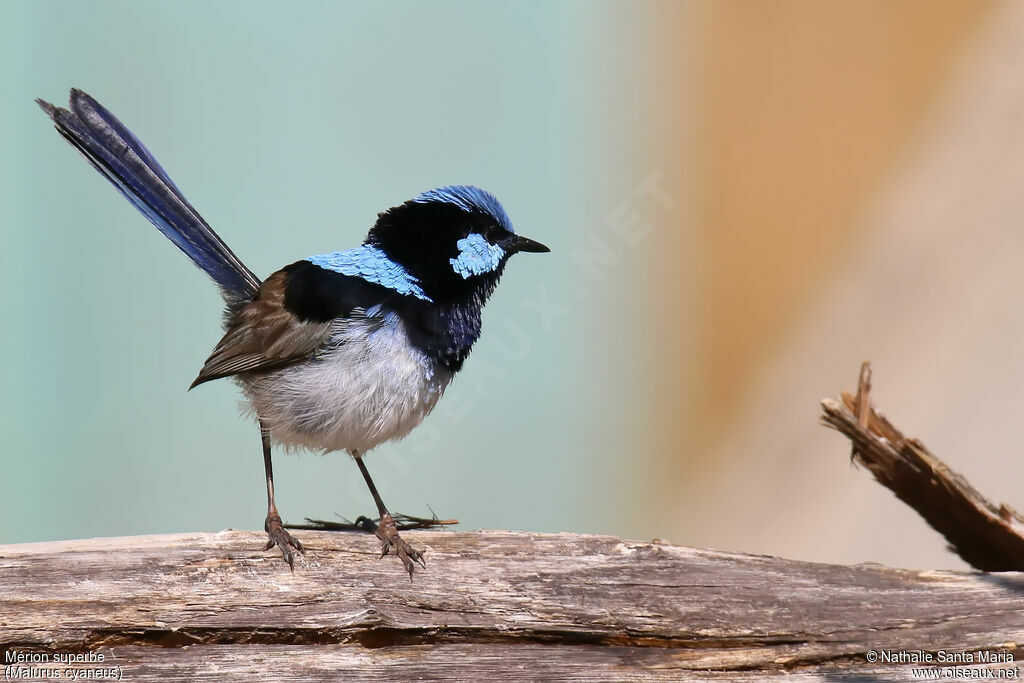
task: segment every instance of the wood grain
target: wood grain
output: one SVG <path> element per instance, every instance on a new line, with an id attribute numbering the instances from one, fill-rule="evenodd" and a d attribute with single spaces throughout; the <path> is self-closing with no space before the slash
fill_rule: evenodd
<path id="1" fill-rule="evenodd" d="M 882 680 L 907 680 L 907 666 L 867 662 L 868 650 L 979 650 L 1015 653 L 1024 639 L 1024 576 L 897 570 L 876 566 L 841 567 L 598 536 L 512 532 L 407 532 L 427 553 L 428 568 L 410 582 L 394 558 L 378 559 L 374 539 L 362 534 L 307 532 L 301 537 L 308 550 L 292 574 L 277 555 L 260 552 L 262 534 L 230 530 L 224 532 L 98 539 L 0 546 L 0 650 L 36 653 L 92 652 L 105 654 L 104 666 L 120 666 L 125 680 L 202 680 L 258 676 L 267 680 L 682 680 L 694 677 L 749 681 L 784 675 L 802 680 L 831 680 L 830 676 L 870 675 Z"/>

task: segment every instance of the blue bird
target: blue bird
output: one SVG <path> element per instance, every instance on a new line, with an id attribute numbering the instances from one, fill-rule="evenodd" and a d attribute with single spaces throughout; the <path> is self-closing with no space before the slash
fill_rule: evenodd
<path id="1" fill-rule="evenodd" d="M 393 549 L 412 578 L 416 562 L 425 567 L 424 555 L 403 540 L 362 459 L 376 445 L 405 436 L 432 410 L 480 335 L 482 308 L 495 287 L 510 256 L 518 252 L 549 252 L 546 246 L 515 233 L 508 216 L 494 195 L 475 187 L 454 185 L 433 189 L 380 214 L 361 246 L 298 260 L 260 281 L 200 216 L 148 150 L 114 115 L 81 90 L 71 89 L 69 110 L 36 100 L 61 135 L 167 237 L 216 283 L 226 303 L 223 335 L 190 387 L 229 376 L 239 384 L 258 422 L 261 433 L 267 487 L 266 550 L 277 546 L 291 568 L 295 552 L 304 553 L 303 545 L 285 529 L 275 503 L 271 443 L 322 451 L 346 451 L 355 459 L 381 516 L 376 532 L 382 544 L 382 557 Z"/>

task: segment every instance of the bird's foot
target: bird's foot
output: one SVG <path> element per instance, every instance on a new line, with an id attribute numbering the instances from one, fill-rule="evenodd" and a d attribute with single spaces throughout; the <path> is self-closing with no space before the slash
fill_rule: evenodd
<path id="1" fill-rule="evenodd" d="M 305 551 L 301 543 L 284 529 L 280 516 L 276 514 L 268 514 L 265 523 L 265 529 L 268 535 L 268 540 L 264 550 L 268 550 L 277 545 L 282 552 L 283 558 L 294 572 L 294 550 L 304 555 Z"/>
<path id="2" fill-rule="evenodd" d="M 382 544 L 381 558 L 387 555 L 393 547 L 397 555 L 402 561 L 412 581 L 416 563 L 420 564 L 424 569 L 426 565 L 423 554 L 412 547 L 399 535 L 395 522 L 390 513 L 385 513 L 381 519 L 375 531 L 375 535 L 381 540 Z"/>

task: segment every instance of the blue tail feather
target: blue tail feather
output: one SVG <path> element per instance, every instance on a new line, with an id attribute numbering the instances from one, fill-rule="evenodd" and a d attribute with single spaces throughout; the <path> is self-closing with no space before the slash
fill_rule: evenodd
<path id="1" fill-rule="evenodd" d="M 229 305 L 252 299 L 261 282 L 227 246 L 191 205 L 145 146 L 112 114 L 87 94 L 77 89 L 71 89 L 70 111 L 37 99 L 38 104 L 53 121 L 58 131 L 71 144 L 167 237 L 216 282 Z"/>

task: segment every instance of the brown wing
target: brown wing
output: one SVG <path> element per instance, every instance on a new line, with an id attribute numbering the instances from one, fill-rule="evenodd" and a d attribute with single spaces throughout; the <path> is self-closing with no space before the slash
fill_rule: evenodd
<path id="1" fill-rule="evenodd" d="M 256 298 L 242 307 L 233 317 L 226 332 L 209 357 L 190 388 L 211 380 L 247 372 L 276 369 L 310 357 L 316 349 L 326 342 L 330 333 L 330 323 L 302 322 L 284 307 L 286 273 L 280 271 L 270 276 L 260 286 Z"/>

